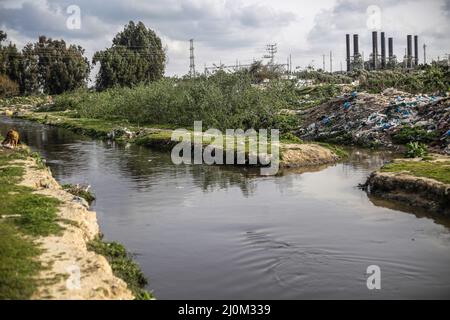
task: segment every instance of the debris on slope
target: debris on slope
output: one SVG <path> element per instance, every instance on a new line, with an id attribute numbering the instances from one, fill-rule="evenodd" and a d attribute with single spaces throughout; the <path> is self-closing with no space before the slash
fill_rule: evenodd
<path id="1" fill-rule="evenodd" d="M 395 142 L 394 137 L 404 128 L 420 129 L 423 133 L 428 134 L 434 145 L 442 149 L 448 148 L 450 131 L 450 98 L 446 96 L 414 95 L 392 89 L 387 89 L 381 94 L 371 94 L 364 92 L 359 93 L 355 91 L 333 99 L 315 108 L 309 109 L 301 113 L 303 120 L 303 126 L 297 133 L 303 139 L 328 141 L 337 143 L 354 144 L 369 147 L 392 147 Z"/>

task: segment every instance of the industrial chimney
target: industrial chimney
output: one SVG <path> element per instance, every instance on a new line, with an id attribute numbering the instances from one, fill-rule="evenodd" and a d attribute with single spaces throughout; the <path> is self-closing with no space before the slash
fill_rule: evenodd
<path id="1" fill-rule="evenodd" d="M 393 58 L 393 38 L 391 37 L 389 38 L 388 39 L 388 50 L 389 60 Z"/>
<path id="2" fill-rule="evenodd" d="M 385 36 L 385 32 L 381 32 L 381 68 L 384 69 L 386 68 L 386 49 Z"/>
<path id="3" fill-rule="evenodd" d="M 419 56 L 418 41 L 418 37 L 416 34 L 414 37 L 414 65 L 417 66 L 419 65 L 419 59 L 418 54 Z"/>
<path id="4" fill-rule="evenodd" d="M 412 35 L 407 35 L 407 55 L 406 53 L 407 65 L 406 63 L 407 68 L 411 68 L 412 60 Z"/>
<path id="5" fill-rule="evenodd" d="M 351 53 L 350 44 L 350 34 L 346 34 L 346 56 L 347 68 L 347 72 L 350 72 L 351 70 L 350 51 Z"/>
<path id="6" fill-rule="evenodd" d="M 373 69 L 376 70 L 377 68 L 378 47 L 378 42 L 377 31 L 373 31 L 372 36 L 373 50 L 372 59 Z"/>
<path id="7" fill-rule="evenodd" d="M 359 38 L 358 34 L 354 34 L 353 37 L 354 54 L 355 57 L 359 55 Z"/>

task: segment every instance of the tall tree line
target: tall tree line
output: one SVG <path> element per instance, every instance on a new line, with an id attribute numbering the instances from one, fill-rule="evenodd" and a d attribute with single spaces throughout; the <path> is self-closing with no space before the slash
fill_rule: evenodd
<path id="1" fill-rule="evenodd" d="M 0 30 L 0 86 L 15 84 L 22 95 L 27 95 L 42 92 L 49 94 L 58 94 L 87 86 L 91 67 L 89 60 L 84 56 L 85 51 L 81 46 L 69 45 L 63 40 L 54 40 L 41 35 L 36 43 L 28 43 L 20 52 L 12 42 L 6 43 L 7 37 L 6 33 Z M 154 31 L 148 28 L 141 22 L 135 23 L 131 21 L 112 39 L 112 46 L 105 50 L 96 52 L 93 57 L 92 62 L 99 65 L 99 71 L 96 78 L 96 89 L 101 90 L 117 86 L 126 86 L 131 87 L 140 83 L 148 83 L 161 79 L 164 74 L 166 59 L 166 53 L 161 40 Z"/>
<path id="2" fill-rule="evenodd" d="M 10 43 L 6 45 L 1 44 L 7 39 L 7 34 L 0 30 L 0 74 L 6 76 L 18 85 L 21 94 L 25 95 L 37 93 L 41 91 L 48 94 L 58 94 L 86 86 L 91 67 L 88 60 L 84 55 L 84 50 L 81 46 L 69 45 L 63 40 L 53 40 L 41 35 L 36 43 L 28 43 L 20 52 L 17 48 L 15 44 Z"/>

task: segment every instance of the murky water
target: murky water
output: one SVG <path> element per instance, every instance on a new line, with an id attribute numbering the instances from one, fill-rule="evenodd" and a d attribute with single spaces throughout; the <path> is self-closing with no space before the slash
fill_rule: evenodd
<path id="1" fill-rule="evenodd" d="M 22 121 L 3 118 L 0 122 L 0 132 L 4 134 L 13 124 L 20 130 L 24 142 L 43 154 L 56 179 L 63 183 L 89 183 L 99 198 L 92 207 L 97 211 L 100 226 L 107 239 L 122 242 L 135 256 L 150 281 L 150 287 L 159 299 L 232 299 L 387 298 L 450 298 L 450 222 L 445 219 L 435 220 L 422 212 L 411 213 L 409 209 L 387 202 L 369 198 L 356 187 L 370 172 L 383 164 L 391 155 L 354 150 L 350 159 L 344 163 L 316 169 L 312 172 L 289 171 L 278 177 L 259 177 L 254 170 L 232 167 L 176 166 L 171 163 L 169 155 L 136 146 L 127 147 L 81 137 L 65 130 Z M 368 290 L 366 284 L 368 265 L 378 265 L 381 269 L 381 290 Z"/>

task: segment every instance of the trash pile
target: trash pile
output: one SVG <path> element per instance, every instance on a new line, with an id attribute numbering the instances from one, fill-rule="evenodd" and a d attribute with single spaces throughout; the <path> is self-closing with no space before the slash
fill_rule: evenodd
<path id="1" fill-rule="evenodd" d="M 107 138 L 110 139 L 115 140 L 113 139 L 124 137 L 127 139 L 132 139 L 135 135 L 135 133 L 127 128 L 125 127 L 123 128 L 116 128 L 112 130 L 107 134 Z"/>
<path id="2" fill-rule="evenodd" d="M 450 97 L 446 96 L 415 95 L 387 88 L 382 94 L 372 94 L 364 92 L 354 92 L 337 97 L 317 107 L 302 112 L 303 126 L 297 133 L 304 140 L 320 140 L 344 144 L 354 144 L 369 147 L 392 147 L 394 143 L 392 138 L 404 128 L 418 128 L 427 135 L 435 137 L 434 145 L 443 149 L 447 147 L 450 142 Z"/>

